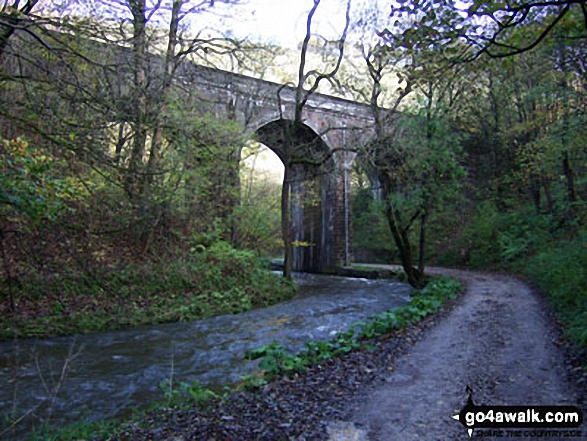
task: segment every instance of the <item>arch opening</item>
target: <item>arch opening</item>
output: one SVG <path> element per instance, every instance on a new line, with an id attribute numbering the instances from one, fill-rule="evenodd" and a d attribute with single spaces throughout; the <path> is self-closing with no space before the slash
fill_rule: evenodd
<path id="1" fill-rule="evenodd" d="M 240 203 L 237 208 L 238 221 L 233 233 L 233 242 L 240 247 L 256 251 L 259 256 L 274 258 L 283 256 L 283 248 L 281 228 L 281 191 L 283 179 L 284 167 L 282 162 L 273 151 L 266 146 L 256 141 L 251 140 L 241 149 L 240 186 Z"/>

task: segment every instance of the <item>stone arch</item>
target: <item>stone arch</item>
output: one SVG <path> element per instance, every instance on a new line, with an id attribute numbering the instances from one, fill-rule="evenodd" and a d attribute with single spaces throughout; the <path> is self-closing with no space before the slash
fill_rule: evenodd
<path id="1" fill-rule="evenodd" d="M 264 127 L 283 121 L 293 122 L 293 112 L 288 112 L 286 108 L 284 112 L 268 112 L 262 115 L 259 115 L 247 124 L 247 132 L 256 133 Z M 328 125 L 327 120 L 312 118 L 308 118 L 303 121 L 303 126 L 313 131 L 315 136 L 320 137 L 330 151 L 333 147 L 333 141 L 329 135 L 328 130 L 324 130 Z"/>
<path id="2" fill-rule="evenodd" d="M 334 216 L 336 211 L 333 206 L 336 196 L 336 167 L 331 149 L 327 144 L 312 128 L 305 124 L 295 125 L 293 121 L 286 119 L 275 119 L 256 128 L 256 140 L 272 150 L 284 164 L 289 163 L 291 168 L 291 197 L 292 233 L 294 244 L 293 269 L 298 271 L 319 272 L 339 265 L 334 245 Z"/>

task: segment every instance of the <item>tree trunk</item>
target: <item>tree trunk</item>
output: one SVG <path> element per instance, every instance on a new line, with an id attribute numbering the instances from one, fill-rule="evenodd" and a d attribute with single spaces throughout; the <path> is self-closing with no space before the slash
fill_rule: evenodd
<path id="1" fill-rule="evenodd" d="M 554 203 L 550 190 L 550 182 L 545 176 L 542 180 L 542 186 L 547 204 L 548 210 L 548 214 L 553 214 L 555 210 L 554 205 L 555 207 Z"/>
<path id="2" fill-rule="evenodd" d="M 147 115 L 147 100 L 146 96 L 147 78 L 146 72 L 147 50 L 146 25 L 147 24 L 146 13 L 146 0 L 131 0 L 129 4 L 133 17 L 133 55 L 134 61 L 133 108 L 134 112 L 133 119 L 133 126 L 134 136 L 130 159 L 126 186 L 129 196 L 133 199 L 137 197 L 140 193 L 138 178 L 142 165 L 147 137 L 146 119 Z"/>
<path id="3" fill-rule="evenodd" d="M 125 128 L 125 122 L 121 122 L 119 125 L 119 130 L 118 137 L 115 149 L 115 164 L 117 167 L 121 165 L 120 164 L 122 157 L 122 152 L 124 145 L 126 142 L 126 138 L 124 134 Z"/>
<path id="4" fill-rule="evenodd" d="M 158 101 L 155 106 L 154 125 L 149 157 L 145 174 L 142 181 L 142 186 L 143 196 L 148 198 L 156 169 L 158 165 L 163 138 L 163 129 L 161 126 L 161 117 L 167 106 L 167 100 L 171 90 L 172 80 L 176 65 L 176 48 L 178 39 L 179 19 L 182 2 L 181 0 L 174 0 L 173 3 L 168 35 L 168 39 L 163 76 L 162 87 L 158 96 Z"/>
<path id="5" fill-rule="evenodd" d="M 421 288 L 421 272 L 413 266 L 414 259 L 408 235 L 408 231 L 400 227 L 400 223 L 398 220 L 398 214 L 393 208 L 390 202 L 386 200 L 386 218 L 396 245 L 400 254 L 401 263 L 407 278 L 408 283 L 415 288 Z"/>
<path id="6" fill-rule="evenodd" d="M 540 178 L 536 176 L 530 177 L 529 189 L 533 203 L 535 208 L 536 214 L 541 214 L 541 191 Z"/>
<path id="7" fill-rule="evenodd" d="M 427 217 L 426 210 L 420 215 L 420 226 L 419 249 L 419 257 L 418 270 L 421 276 L 424 274 L 425 264 L 425 246 L 426 234 L 425 236 L 426 231 Z"/>

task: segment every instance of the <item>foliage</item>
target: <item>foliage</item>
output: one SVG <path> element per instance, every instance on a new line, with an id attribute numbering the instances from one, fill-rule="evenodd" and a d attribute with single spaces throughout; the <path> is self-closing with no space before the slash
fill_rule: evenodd
<path id="1" fill-rule="evenodd" d="M 415 287 L 421 286 L 425 263 L 426 231 L 428 221 L 436 213 L 450 208 L 452 204 L 459 200 L 462 180 L 467 173 L 461 163 L 460 134 L 452 130 L 448 120 L 443 117 L 436 117 L 423 110 L 414 115 L 404 117 L 395 123 L 395 131 L 394 135 L 377 138 L 362 154 L 362 162 L 367 170 L 376 177 L 381 186 L 386 219 L 409 282 Z M 412 237 L 417 236 L 418 248 L 418 270 L 415 269 L 416 261 Z M 420 221 L 418 232 L 414 233 L 416 221 Z"/>
<path id="2" fill-rule="evenodd" d="M 544 247 L 537 253 L 528 259 L 524 269 L 524 274 L 532 278 L 544 291 L 548 293 L 553 303 L 559 312 L 565 324 L 565 331 L 568 337 L 587 350 L 587 232 L 583 231 L 578 237 L 570 240 L 564 240 Z"/>
<path id="3" fill-rule="evenodd" d="M 250 351 L 246 354 L 246 358 L 250 360 L 260 359 L 259 368 L 265 372 L 270 377 L 283 373 L 293 372 L 303 369 L 307 363 L 302 357 L 290 354 L 282 344 L 278 343 L 272 343 Z"/>
<path id="4" fill-rule="evenodd" d="M 234 227 L 233 236 L 233 243 L 240 248 L 255 250 L 259 256 L 273 256 L 281 254 L 283 250 L 283 240 L 281 234 L 281 208 L 280 204 L 281 182 L 274 176 L 256 167 L 256 157 L 254 161 L 248 161 L 247 165 L 243 164 L 240 171 L 241 181 L 240 203 L 234 209 L 232 219 Z M 255 156 L 259 154 L 258 144 L 252 148 L 249 144 L 242 152 L 245 155 Z"/>
<path id="5" fill-rule="evenodd" d="M 15 288 L 18 256 L 15 251 L 24 246 L 21 236 L 38 228 L 42 222 L 54 222 L 68 207 L 67 203 L 77 196 L 75 189 L 67 179 L 58 177 L 59 169 L 63 164 L 51 155 L 31 146 L 24 139 L 6 140 L 0 139 L 0 251 L 4 273 L 4 278 L 10 310 L 14 311 L 16 307 Z"/>
<path id="6" fill-rule="evenodd" d="M 15 140 L 0 140 L 0 215 L 6 219 L 14 221 L 18 219 L 17 215 L 25 216 L 26 220 L 37 222 L 43 220 L 55 220 L 60 213 L 67 207 L 66 201 L 74 197 L 74 189 L 66 180 L 57 176 L 60 164 L 55 158 L 39 149 L 31 146 L 28 142 L 20 138 Z"/>
<path id="7" fill-rule="evenodd" d="M 204 248 L 195 244 L 185 256 L 167 260 L 149 261 L 120 268 L 104 269 L 93 277 L 75 272 L 48 278 L 39 273 L 20 284 L 19 309 L 11 314 L 4 314 L 0 320 L 1 338 L 24 337 L 38 337 L 90 332 L 153 323 L 194 320 L 219 314 L 235 313 L 285 300 L 293 293 L 293 286 L 284 282 L 269 271 L 268 267 L 260 262 L 252 252 L 236 250 L 226 243 L 220 242 Z"/>
<path id="8" fill-rule="evenodd" d="M 203 405 L 211 400 L 219 397 L 215 392 L 201 385 L 199 381 L 195 380 L 188 382 L 179 382 L 179 384 L 175 383 L 170 379 L 166 379 L 158 386 L 163 392 L 168 407 L 175 407 L 179 405 L 190 404 Z"/>
<path id="9" fill-rule="evenodd" d="M 248 352 L 245 357 L 252 360 L 260 359 L 259 368 L 263 370 L 265 379 L 302 370 L 310 365 L 329 358 L 340 356 L 367 345 L 369 339 L 398 330 L 417 322 L 438 310 L 447 299 L 455 299 L 462 286 L 457 280 L 442 276 L 431 281 L 420 291 L 414 291 L 412 299 L 408 305 L 392 309 L 374 316 L 367 320 L 353 323 L 347 331 L 338 333 L 335 337 L 327 341 L 310 341 L 305 344 L 305 348 L 297 354 L 292 354 L 280 343 L 272 343 Z M 264 383 L 258 378 L 248 377 L 249 385 L 258 386 Z"/>
<path id="10" fill-rule="evenodd" d="M 395 27 L 386 29 L 383 37 L 395 46 L 424 51 L 431 46 L 442 46 L 445 57 L 450 60 L 460 60 L 471 61 L 483 54 L 493 58 L 502 58 L 526 52 L 541 44 L 546 37 L 559 27 L 563 27 L 567 21 L 581 20 L 584 12 L 576 1 L 559 1 L 554 4 L 550 2 L 498 1 L 467 0 L 462 2 L 425 0 L 395 2 L 391 7 L 391 16 L 395 21 Z M 578 36 L 584 37 L 587 29 L 583 28 Z"/>
<path id="11" fill-rule="evenodd" d="M 383 255 L 390 256 L 394 250 L 392 237 L 385 219 L 384 208 L 382 202 L 374 199 L 371 188 L 365 187 L 354 189 L 351 201 L 353 226 L 353 246 L 355 254 L 357 249 L 370 251 L 377 256 Z"/>
<path id="12" fill-rule="evenodd" d="M 4 126 L 35 139 L 35 148 L 20 139 L 3 143 L 0 150 L 3 159 L 0 180 L 0 227 L 6 282 L 0 289 L 3 311 L 5 298 L 10 298 L 8 309 L 28 308 L 38 319 L 27 322 L 24 318 L 4 331 L 36 335 L 105 329 L 110 326 L 188 318 L 249 307 L 258 303 L 245 294 L 239 299 L 239 287 L 235 285 L 231 304 L 186 308 L 173 299 L 170 313 L 163 305 L 148 313 L 138 308 L 127 317 L 122 317 L 132 304 L 151 304 L 150 295 L 157 299 L 169 290 L 182 293 L 190 283 L 185 281 L 187 268 L 205 264 L 185 256 L 192 237 L 209 236 L 206 245 L 230 239 L 232 210 L 237 201 L 238 163 L 234 156 L 244 140 L 241 127 L 233 121 L 221 121 L 207 113 L 192 101 L 167 103 L 163 112 L 165 123 L 150 135 L 153 142 L 158 133 L 162 137 L 157 152 L 157 166 L 144 173 L 150 157 L 145 150 L 141 167 L 142 190 L 140 196 L 129 190 L 128 166 L 133 136 L 128 113 L 119 118 L 111 113 L 121 103 L 111 95 L 114 85 L 100 87 L 100 65 L 92 62 L 97 48 L 82 44 L 83 40 L 54 42 L 64 51 L 62 58 L 33 45 L 21 52 L 23 65 L 31 69 L 31 77 L 10 82 L 11 93 L 1 93 Z M 54 81 L 37 77 L 40 66 L 59 66 Z M 63 65 L 78 81 L 73 83 L 62 71 Z M 101 55 L 107 62 L 111 54 L 105 49 Z M 119 299 L 110 306 L 103 305 L 113 298 Z M 165 272 L 166 277 L 157 277 L 157 271 Z M 92 94 L 95 86 L 100 91 L 98 96 Z M 26 315 L 28 311 L 19 311 L 15 316 Z M 25 43 L 15 39 L 16 47 Z"/>
<path id="13" fill-rule="evenodd" d="M 168 203 L 174 211 L 179 213 L 188 226 L 197 230 L 206 229 L 206 225 L 212 225 L 215 219 L 224 219 L 228 223 L 226 219 L 238 199 L 238 166 L 237 153 L 246 139 L 240 126 L 233 121 L 218 119 L 209 114 L 200 115 L 197 109 L 186 109 L 178 100 L 170 110 L 175 125 L 167 129 L 168 146 L 163 150 L 165 172 L 152 183 L 157 186 L 155 195 L 162 204 Z"/>

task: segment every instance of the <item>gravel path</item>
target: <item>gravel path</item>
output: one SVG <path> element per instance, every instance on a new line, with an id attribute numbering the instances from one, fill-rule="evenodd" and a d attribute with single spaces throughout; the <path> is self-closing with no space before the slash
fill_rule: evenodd
<path id="1" fill-rule="evenodd" d="M 347 423 L 337 423 L 331 430 L 331 440 L 367 439 L 371 441 L 382 440 L 451 440 L 468 438 L 463 426 L 449 417 L 459 412 L 466 402 L 467 396 L 465 391 L 467 384 L 473 389 L 475 405 L 584 405 L 574 381 L 569 378 L 569 369 L 562 351 L 556 344 L 557 335 L 542 298 L 523 282 L 512 277 L 468 271 L 447 270 L 434 270 L 450 274 L 466 283 L 466 291 L 461 301 L 443 321 L 435 327 L 405 355 L 399 358 L 392 373 L 383 376 L 350 406 Z M 583 425 L 583 436 L 587 440 L 587 429 Z"/>

